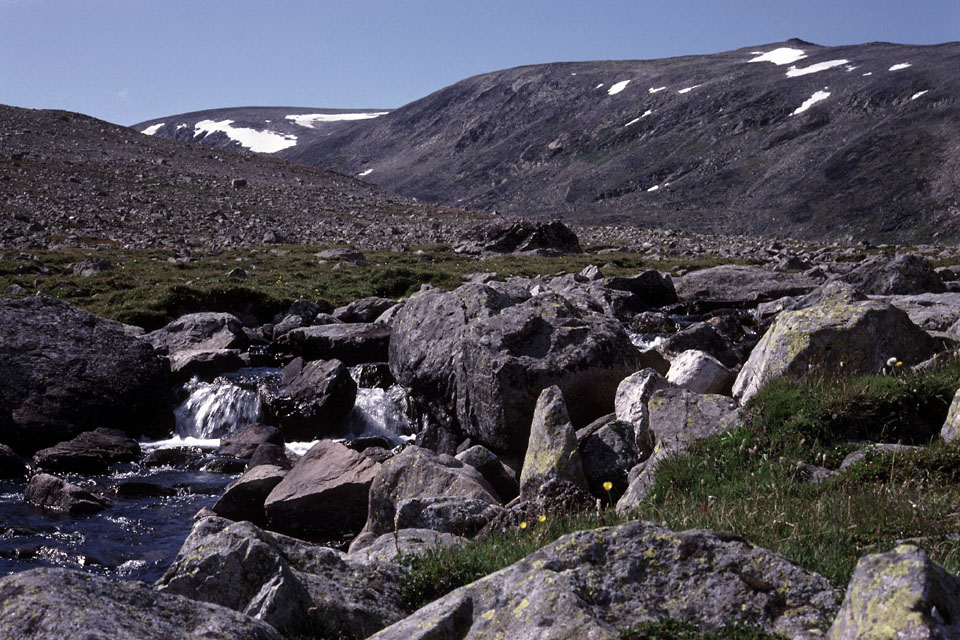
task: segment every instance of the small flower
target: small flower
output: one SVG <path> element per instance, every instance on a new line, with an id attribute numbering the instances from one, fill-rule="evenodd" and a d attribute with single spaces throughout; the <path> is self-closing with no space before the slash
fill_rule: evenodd
<path id="1" fill-rule="evenodd" d="M 519 528 L 522 529 L 522 530 L 527 528 L 527 526 L 528 526 L 526 521 L 522 521 L 521 523 L 520 521 Z"/>
<path id="2" fill-rule="evenodd" d="M 544 515 L 540 515 L 538 519 L 539 522 L 542 523 L 546 521 L 546 516 Z"/>
<path id="3" fill-rule="evenodd" d="M 603 489 L 608 492 L 612 491 L 613 486 L 612 482 L 608 481 L 605 481 L 602 485 Z"/>
<path id="4" fill-rule="evenodd" d="M 895 364 L 896 367 L 901 367 L 903 366 L 903 362 L 898 360 Z"/>

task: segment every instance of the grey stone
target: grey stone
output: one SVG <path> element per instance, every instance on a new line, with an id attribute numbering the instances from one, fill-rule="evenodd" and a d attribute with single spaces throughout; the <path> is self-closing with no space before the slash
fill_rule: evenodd
<path id="1" fill-rule="evenodd" d="M 395 525 L 401 529 L 423 529 L 452 534 L 463 537 L 472 537 L 504 509 L 485 500 L 454 496 L 409 497 L 396 503 Z"/>
<path id="2" fill-rule="evenodd" d="M 220 445 L 216 451 L 217 455 L 245 459 L 249 459 L 260 445 L 264 443 L 271 443 L 283 446 L 284 441 L 281 432 L 275 427 L 257 423 L 251 425 L 220 439 Z"/>
<path id="3" fill-rule="evenodd" d="M 674 285 L 680 299 L 703 299 L 758 302 L 771 300 L 787 296 L 803 295 L 813 290 L 819 285 L 817 281 L 801 274 L 789 273 L 779 273 L 753 266 L 731 265 L 723 265 L 695 271 L 674 280 Z"/>
<path id="4" fill-rule="evenodd" d="M 383 313 L 398 303 L 393 299 L 374 296 L 360 299 L 343 306 L 334 309 L 332 315 L 340 321 L 350 323 L 372 323 Z"/>
<path id="5" fill-rule="evenodd" d="M 58 477 L 44 473 L 40 473 L 31 477 L 24 490 L 24 498 L 27 503 L 41 508 L 75 515 L 96 513 L 110 506 L 110 500 L 90 492 L 77 485 L 69 483 Z"/>
<path id="6" fill-rule="evenodd" d="M 910 254 L 898 254 L 892 258 L 878 256 L 867 261 L 842 277 L 843 280 L 850 283 L 866 294 L 887 295 L 904 295 L 926 293 L 941 293 L 945 291 L 945 285 L 929 261 L 922 256 Z"/>
<path id="7" fill-rule="evenodd" d="M 266 397 L 266 404 L 286 441 L 309 441 L 326 436 L 342 435 L 341 431 L 346 419 L 354 405 L 357 389 L 347 367 L 339 360 L 321 360 L 306 362 L 301 358 L 296 358 L 282 370 L 278 388 Z"/>
<path id="8" fill-rule="evenodd" d="M 245 472 L 242 476 L 227 486 L 221 496 L 213 506 L 212 511 L 221 517 L 236 521 L 246 520 L 262 526 L 266 524 L 266 515 L 264 509 L 264 504 L 271 491 L 280 483 L 287 473 L 287 469 L 278 466 L 268 465 L 258 465 Z"/>
<path id="9" fill-rule="evenodd" d="M 948 413 L 940 433 L 942 439 L 949 442 L 960 439 L 960 390 L 958 390 L 953 399 L 949 408 Z"/>
<path id="10" fill-rule="evenodd" d="M 579 444 L 580 457 L 590 492 L 594 495 L 615 502 L 627 489 L 629 472 L 640 460 L 640 455 L 636 447 L 634 428 L 632 424 L 624 421 L 611 420 L 581 440 Z M 603 485 L 609 481 L 613 487 L 608 491 Z"/>
<path id="11" fill-rule="evenodd" d="M 350 366 L 368 362 L 387 362 L 391 332 L 390 327 L 376 323 L 335 323 L 296 328 L 278 338 L 278 344 L 292 354 L 309 360 L 322 359 L 338 359 Z"/>
<path id="12" fill-rule="evenodd" d="M 362 534 L 355 539 L 355 543 L 351 545 L 348 557 L 352 560 L 365 563 L 392 562 L 397 556 L 408 557 L 422 554 L 431 549 L 464 544 L 467 539 L 448 533 L 442 533 L 434 530 L 405 528 L 392 533 L 388 533 L 377 536 L 373 534 Z"/>
<path id="13" fill-rule="evenodd" d="M 72 439 L 39 451 L 33 456 L 37 466 L 47 471 L 95 474 L 106 473 L 110 465 L 114 463 L 135 461 L 140 454 L 140 447 L 137 441 L 116 430 L 102 428 L 80 434 Z"/>
<path id="14" fill-rule="evenodd" d="M 667 381 L 679 387 L 701 394 L 721 394 L 728 391 L 736 375 L 716 359 L 709 354 L 698 350 L 688 350 L 683 352 L 674 359 L 666 376 Z"/>
<path id="15" fill-rule="evenodd" d="M 477 469 L 490 484 L 502 501 L 510 501 L 519 494 L 519 484 L 516 472 L 501 460 L 498 456 L 482 445 L 474 445 L 454 456 L 460 461 Z"/>
<path id="16" fill-rule="evenodd" d="M 528 444 L 520 476 L 520 497 L 524 500 L 531 500 L 536 498 L 542 485 L 552 479 L 565 481 L 586 490 L 587 486 L 577 445 L 576 432 L 570 421 L 563 395 L 559 387 L 553 386 L 543 390 L 538 398 L 533 417 Z"/>

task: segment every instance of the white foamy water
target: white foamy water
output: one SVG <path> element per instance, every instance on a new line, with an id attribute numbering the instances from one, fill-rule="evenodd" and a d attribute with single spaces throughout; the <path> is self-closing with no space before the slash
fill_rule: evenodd
<path id="1" fill-rule="evenodd" d="M 633 345 L 641 351 L 648 351 L 655 348 L 665 341 L 665 337 L 660 335 L 640 334 L 627 331 L 627 333 Z"/>
<path id="2" fill-rule="evenodd" d="M 408 415 L 410 410 L 409 400 L 405 390 L 397 384 L 386 389 L 374 388 L 359 388 L 354 407 L 347 419 L 347 431 L 353 437 L 383 436 L 395 443 L 400 443 L 400 436 L 412 434 L 414 428 Z"/>
<path id="3" fill-rule="evenodd" d="M 200 381 L 195 378 L 185 385 L 185 389 L 189 394 L 186 400 L 175 409 L 176 427 L 176 434 L 182 438 L 197 438 L 203 440 L 219 438 L 260 421 L 262 412 L 260 396 L 256 389 L 246 388 L 227 378 L 220 377 L 211 382 Z"/>

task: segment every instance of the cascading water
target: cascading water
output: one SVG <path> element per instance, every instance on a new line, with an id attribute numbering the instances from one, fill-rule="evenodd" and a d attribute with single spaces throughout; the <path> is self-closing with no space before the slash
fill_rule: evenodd
<path id="1" fill-rule="evenodd" d="M 411 419 L 411 402 L 405 390 L 400 385 L 393 385 L 387 389 L 377 388 L 359 388 L 354 407 L 348 417 L 346 432 L 352 437 L 383 436 L 395 444 L 401 442 L 401 436 L 412 435 L 416 430 Z"/>
<path id="2" fill-rule="evenodd" d="M 259 388 L 278 374 L 276 369 L 245 369 L 234 373 L 222 375 L 207 383 L 194 378 L 185 385 L 183 389 L 187 396 L 183 403 L 175 409 L 176 433 L 181 438 L 213 439 L 222 437 L 259 421 L 262 417 L 262 406 Z"/>

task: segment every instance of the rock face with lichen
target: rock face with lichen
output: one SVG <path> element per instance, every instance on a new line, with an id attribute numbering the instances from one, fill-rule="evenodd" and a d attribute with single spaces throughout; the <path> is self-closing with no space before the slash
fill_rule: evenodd
<path id="1" fill-rule="evenodd" d="M 507 568 L 454 591 L 373 636 L 382 640 L 425 640 L 429 638 L 549 638 L 553 640 L 617 639 L 620 630 L 641 622 L 670 618 L 690 621 L 705 629 L 740 620 L 795 638 L 820 638 L 822 620 L 832 618 L 837 608 L 835 594 L 825 578 L 801 568 L 776 553 L 756 548 L 734 535 L 697 530 L 675 533 L 657 524 L 637 521 L 618 526 L 569 534 Z"/>
<path id="2" fill-rule="evenodd" d="M 923 361 L 936 351 L 936 341 L 911 321 L 906 313 L 888 304 L 877 301 L 853 301 L 839 296 L 822 300 L 819 304 L 803 310 L 782 312 L 753 351 L 734 383 L 733 393 L 742 403 L 750 398 L 769 380 L 784 377 L 797 379 L 810 375 L 829 377 L 878 373 L 889 358 L 895 357 L 907 366 Z"/>
<path id="3" fill-rule="evenodd" d="M 853 640 L 865 638 L 876 640 L 945 640 L 960 637 L 960 580 L 932 561 L 925 552 L 913 545 L 902 545 L 889 552 L 873 554 L 861 558 L 849 583 L 842 607 L 827 636 L 831 640 Z"/>
<path id="4" fill-rule="evenodd" d="M 542 484 L 552 479 L 571 483 L 585 490 L 587 489 L 587 482 L 583 470 L 575 431 L 570 421 L 563 395 L 559 387 L 553 386 L 543 390 L 538 398 L 531 427 L 530 436 L 520 478 L 520 499 L 529 500 L 535 498 Z"/>

